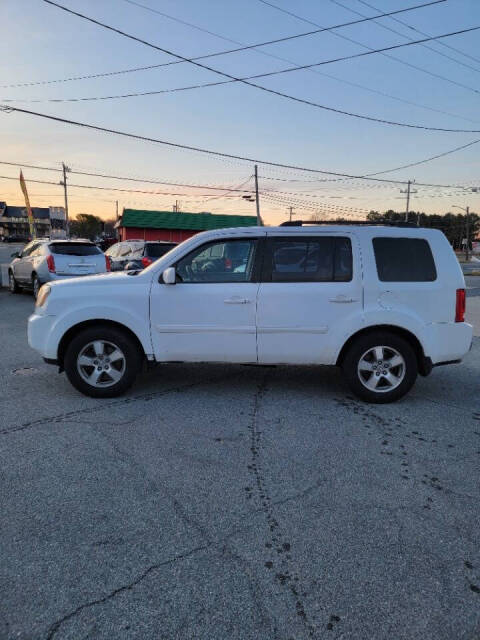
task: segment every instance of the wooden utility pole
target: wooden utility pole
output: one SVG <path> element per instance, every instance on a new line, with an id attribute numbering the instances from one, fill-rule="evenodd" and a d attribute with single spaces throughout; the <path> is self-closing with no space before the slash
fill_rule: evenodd
<path id="1" fill-rule="evenodd" d="M 408 222 L 409 214 L 410 202 L 410 198 L 411 194 L 416 193 L 417 193 L 417 191 L 411 189 L 412 181 L 408 179 L 407 185 L 407 189 L 405 190 L 400 190 L 400 193 L 403 193 L 407 195 L 406 205 L 405 218 L 405 222 Z"/>
<path id="2" fill-rule="evenodd" d="M 66 235 L 68 239 L 70 237 L 69 222 L 68 204 L 67 189 L 67 178 L 66 176 L 67 172 L 70 172 L 70 167 L 66 166 L 64 162 L 62 162 L 63 176 L 63 183 L 61 180 L 60 184 L 63 185 L 64 189 L 65 216 L 66 226 Z"/>
<path id="3" fill-rule="evenodd" d="M 289 208 L 289 221 L 292 221 L 293 209 L 293 208 L 291 205 Z"/>
<path id="4" fill-rule="evenodd" d="M 255 190 L 256 208 L 257 226 L 261 226 L 260 205 L 259 197 L 258 180 L 258 167 L 255 163 L 254 171 L 255 183 Z"/>

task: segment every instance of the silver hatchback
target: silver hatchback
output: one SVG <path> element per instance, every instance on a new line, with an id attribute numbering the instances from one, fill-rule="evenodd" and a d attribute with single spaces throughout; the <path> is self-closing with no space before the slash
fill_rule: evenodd
<path id="1" fill-rule="evenodd" d="M 89 241 L 73 240 L 59 240 L 37 239 L 26 245 L 21 252 L 12 254 L 13 261 L 9 264 L 9 288 L 11 293 L 16 293 L 22 288 L 32 289 L 35 299 L 42 284 L 50 281 L 95 274 L 104 273 L 110 270 L 109 260 L 95 244 Z"/>

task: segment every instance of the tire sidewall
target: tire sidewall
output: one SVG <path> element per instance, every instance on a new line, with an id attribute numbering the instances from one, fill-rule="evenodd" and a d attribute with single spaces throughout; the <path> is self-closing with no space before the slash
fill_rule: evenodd
<path id="1" fill-rule="evenodd" d="M 32 276 L 32 290 L 33 296 L 35 300 L 37 299 L 40 288 L 42 286 L 39 279 L 37 275 L 36 274 Z"/>
<path id="2" fill-rule="evenodd" d="M 19 289 L 18 283 L 16 281 L 13 271 L 9 271 L 9 283 L 8 287 L 10 293 L 15 294 L 13 293 L 18 293 Z"/>
<path id="3" fill-rule="evenodd" d="M 418 371 L 418 365 L 415 353 L 409 342 L 402 337 L 388 332 L 375 332 L 359 337 L 351 346 L 346 355 L 342 366 L 345 377 L 350 388 L 358 397 L 367 402 L 378 404 L 390 403 L 403 397 L 411 388 L 415 382 Z M 375 392 L 366 388 L 359 379 L 358 370 L 358 364 L 361 357 L 368 349 L 380 345 L 394 348 L 401 354 L 405 361 L 405 375 L 400 385 L 390 392 Z"/>
<path id="4" fill-rule="evenodd" d="M 125 392 L 133 383 L 141 367 L 142 361 L 142 355 L 134 341 L 124 332 L 120 329 L 99 326 L 85 329 L 75 336 L 67 347 L 64 359 L 64 369 L 71 384 L 80 392 L 91 397 L 102 398 L 116 397 Z M 86 344 L 96 340 L 105 340 L 118 346 L 124 352 L 126 363 L 125 372 L 121 379 L 113 385 L 108 387 L 94 387 L 88 384 L 80 375 L 77 369 L 77 356 Z"/>

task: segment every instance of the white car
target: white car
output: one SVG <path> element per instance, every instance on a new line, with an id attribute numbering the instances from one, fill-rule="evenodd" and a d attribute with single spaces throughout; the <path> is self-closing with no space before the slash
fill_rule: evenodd
<path id="1" fill-rule="evenodd" d="M 351 225 L 258 227 L 209 231 L 192 237 L 144 270 L 89 277 L 44 285 L 40 290 L 34 314 L 28 320 L 28 343 L 50 363 L 58 364 L 78 390 L 93 397 L 111 397 L 121 394 L 131 385 L 144 362 L 212 362 L 341 366 L 352 392 L 368 402 L 385 403 L 401 398 L 413 385 L 418 373 L 428 376 L 433 366 L 459 361 L 471 348 L 473 329 L 465 320 L 465 284 L 461 268 L 445 236 L 439 231 L 406 226 Z"/>
<path id="2" fill-rule="evenodd" d="M 42 284 L 52 281 L 66 279 L 73 277 L 102 273 L 110 270 L 109 260 L 95 244 L 87 240 L 52 240 L 41 238 L 32 241 L 25 246 L 22 251 L 11 254 L 13 259 L 8 268 L 9 280 L 9 289 L 11 293 L 18 293 L 21 288 L 32 289 L 35 299 Z"/>

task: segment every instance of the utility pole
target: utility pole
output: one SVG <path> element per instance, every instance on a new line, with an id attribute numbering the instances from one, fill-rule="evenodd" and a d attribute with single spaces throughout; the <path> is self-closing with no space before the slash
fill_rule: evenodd
<path id="1" fill-rule="evenodd" d="M 293 208 L 291 205 L 289 208 L 289 220 L 292 221 L 293 209 Z"/>
<path id="2" fill-rule="evenodd" d="M 118 200 L 116 200 L 116 220 L 117 222 L 119 218 L 118 213 Z"/>
<path id="3" fill-rule="evenodd" d="M 67 191 L 67 179 L 66 174 L 72 170 L 62 162 L 63 176 L 63 183 L 61 180 L 60 183 L 64 188 L 65 215 L 66 227 L 66 235 L 68 239 L 70 237 L 69 222 L 68 204 Z"/>
<path id="4" fill-rule="evenodd" d="M 409 212 L 410 202 L 410 198 L 411 194 L 417 193 L 417 191 L 411 189 L 412 181 L 408 180 L 407 186 L 407 190 L 400 190 L 400 193 L 406 194 L 407 196 L 406 206 L 405 217 L 405 222 L 408 222 Z"/>
<path id="5" fill-rule="evenodd" d="M 260 205 L 259 197 L 258 182 L 258 167 L 255 163 L 254 171 L 255 183 L 255 190 L 256 206 L 257 226 L 261 226 Z"/>

